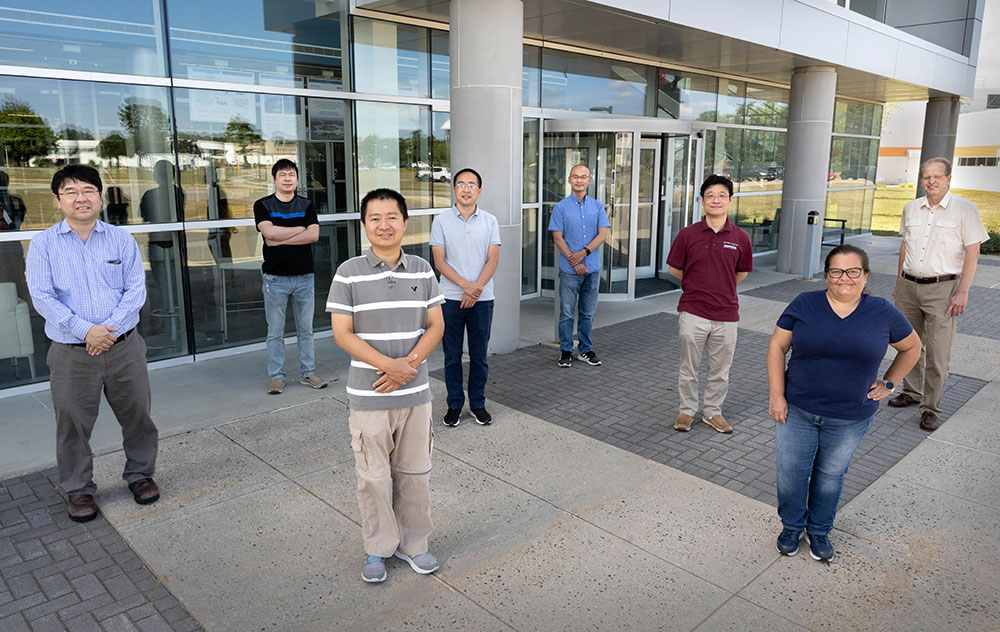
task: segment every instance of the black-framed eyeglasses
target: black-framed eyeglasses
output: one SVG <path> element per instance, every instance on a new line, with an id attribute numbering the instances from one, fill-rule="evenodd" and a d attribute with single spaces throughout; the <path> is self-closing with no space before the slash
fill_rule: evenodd
<path id="1" fill-rule="evenodd" d="M 830 268 L 826 270 L 826 275 L 833 279 L 838 279 L 845 275 L 851 279 L 857 279 L 863 274 L 864 270 L 859 267 L 847 268 L 849 269 Z"/>

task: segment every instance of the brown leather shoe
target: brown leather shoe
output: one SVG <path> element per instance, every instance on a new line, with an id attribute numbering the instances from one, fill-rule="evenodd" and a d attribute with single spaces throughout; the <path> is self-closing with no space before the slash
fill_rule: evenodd
<path id="1" fill-rule="evenodd" d="M 720 413 L 710 418 L 703 416 L 703 421 L 711 426 L 716 430 L 721 433 L 729 434 L 733 432 L 733 428 L 731 426 Z"/>
<path id="2" fill-rule="evenodd" d="M 889 400 L 888 403 L 889 407 L 902 408 L 907 407 L 912 405 L 919 404 L 919 400 L 917 400 L 905 393 L 901 393 L 901 394 Z"/>
<path id="3" fill-rule="evenodd" d="M 150 504 L 158 500 L 160 496 L 158 487 L 152 478 L 146 478 L 129 484 L 129 488 L 133 495 L 136 503 L 142 505 Z"/>
<path id="4" fill-rule="evenodd" d="M 684 413 L 680 413 L 675 421 L 673 426 L 676 430 L 685 432 L 689 431 L 692 423 L 692 416 Z"/>
<path id="5" fill-rule="evenodd" d="M 928 411 L 921 414 L 920 428 L 926 431 L 933 431 L 940 427 L 941 423 L 937 415 Z"/>
<path id="6" fill-rule="evenodd" d="M 68 496 L 67 507 L 68 518 L 76 522 L 86 522 L 96 518 L 98 511 L 93 495 L 89 494 L 72 494 Z"/>

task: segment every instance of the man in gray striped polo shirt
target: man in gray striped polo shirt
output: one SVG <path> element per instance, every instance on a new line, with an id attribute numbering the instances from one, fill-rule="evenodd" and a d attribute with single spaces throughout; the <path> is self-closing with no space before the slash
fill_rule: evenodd
<path id="1" fill-rule="evenodd" d="M 429 497 L 432 442 L 431 421 L 431 397 L 425 360 L 440 341 L 445 327 L 441 308 L 444 299 L 430 264 L 420 257 L 403 253 L 401 245 L 408 221 L 405 198 L 393 189 L 375 189 L 362 198 L 361 220 L 372 247 L 367 254 L 346 260 L 338 269 L 332 283 L 327 304 L 336 343 L 352 357 L 347 388 L 350 409 L 349 422 L 358 483 L 358 498 L 366 556 L 361 575 L 365 582 L 383 582 L 386 578 L 385 558 L 395 555 L 421 574 L 430 574 L 440 566 L 427 547 L 432 526 Z"/>

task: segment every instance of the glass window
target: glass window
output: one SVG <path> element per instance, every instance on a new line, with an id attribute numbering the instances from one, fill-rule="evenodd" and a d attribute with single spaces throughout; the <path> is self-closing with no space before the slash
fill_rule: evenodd
<path id="1" fill-rule="evenodd" d="M 739 81 L 734 81 L 727 79 L 718 79 L 718 123 L 744 124 L 744 117 L 746 90 L 746 83 Z"/>
<path id="2" fill-rule="evenodd" d="M 733 128 L 719 128 L 715 130 L 706 130 L 705 135 L 705 160 L 704 171 L 706 176 L 713 173 L 723 175 L 734 181 L 734 191 L 740 191 L 739 172 L 742 142 L 744 130 Z"/>
<path id="3" fill-rule="evenodd" d="M 658 76 L 657 116 L 685 120 L 716 121 L 718 79 L 713 77 L 688 73 L 660 70 Z"/>
<path id="4" fill-rule="evenodd" d="M 786 132 L 758 130 L 744 130 L 740 168 L 741 192 L 781 190 L 783 185 L 783 174 L 786 140 Z"/>
<path id="5" fill-rule="evenodd" d="M 271 166 L 280 158 L 292 159 L 299 166 L 299 193 L 313 200 L 318 213 L 354 212 L 348 192 L 352 183 L 348 178 L 345 121 L 347 117 L 345 103 L 339 100 L 217 91 L 175 89 L 175 101 L 177 114 L 178 150 L 186 220 L 250 218 L 254 201 L 273 192 Z"/>
<path id="6" fill-rule="evenodd" d="M 355 69 L 355 88 L 357 92 L 420 97 L 430 97 L 429 33 L 426 28 L 355 17 L 353 50 Z"/>
<path id="7" fill-rule="evenodd" d="M 174 76 L 188 79 L 334 90 L 345 89 L 343 44 L 346 39 L 343 15 L 345 2 L 341 0 L 259 0 L 249 3 L 239 0 L 217 0 L 211 4 L 211 13 L 225 19 L 207 19 L 205 3 L 197 0 L 167 0 L 172 71 Z"/>
<path id="8" fill-rule="evenodd" d="M 650 88 L 647 67 L 629 63 L 546 49 L 542 55 L 542 106 L 548 108 L 630 115 L 646 115 L 647 92 Z"/>
<path id="9" fill-rule="evenodd" d="M 759 126 L 783 128 L 787 126 L 789 92 L 787 89 L 751 84 L 747 84 L 746 91 L 745 124 Z"/>
<path id="10" fill-rule="evenodd" d="M 432 129 L 431 146 L 432 158 L 430 171 L 418 169 L 418 178 L 432 182 L 434 207 L 448 207 L 452 205 L 451 191 L 450 146 L 450 113 L 442 112 L 433 112 L 432 117 Z"/>
<path id="11" fill-rule="evenodd" d="M 522 296 L 537 292 L 538 260 L 538 208 L 522 208 L 522 223 L 521 292 Z"/>
<path id="12" fill-rule="evenodd" d="M 539 107 L 541 102 L 541 50 L 539 47 L 524 45 L 523 50 L 522 105 L 528 107 Z"/>
<path id="13" fill-rule="evenodd" d="M 126 3 L 115 2 L 81 3 L 68 0 L 47 0 L 43 3 L 33 0 L 5 0 L 0 10 L 0 64 L 163 77 L 166 73 L 166 61 L 164 52 L 163 23 L 160 0 L 138 0 Z"/>
<path id="14" fill-rule="evenodd" d="M 418 256 L 429 262 L 433 261 L 429 244 L 430 232 L 434 215 L 414 215 L 410 214 L 402 244 L 402 248 L 405 253 Z M 367 252 L 371 245 L 362 227 L 360 231 L 362 252 Z M 409 199 L 407 199 L 408 204 L 409 208 Z"/>
<path id="15" fill-rule="evenodd" d="M 871 135 L 880 137 L 884 110 L 882 105 L 872 105 L 872 120 Z"/>
<path id="16" fill-rule="evenodd" d="M 871 135 L 874 115 L 874 104 L 836 100 L 835 109 L 833 132 L 848 134 Z"/>
<path id="17" fill-rule="evenodd" d="M 538 196 L 539 120 L 532 118 L 523 120 L 523 149 L 522 204 L 535 204 L 539 202 Z"/>
<path id="18" fill-rule="evenodd" d="M 450 67 L 449 44 L 449 33 L 445 31 L 431 30 L 431 76 L 432 98 L 448 99 L 450 94 Z"/>
<path id="19" fill-rule="evenodd" d="M 108 205 L 104 213 L 104 220 L 116 224 L 177 221 L 176 204 L 167 195 L 162 205 L 145 202 L 149 190 L 158 187 L 154 174 L 167 179 L 172 178 L 171 116 L 166 88 L 28 78 L 6 77 L 0 103 L 0 171 L 15 215 L 5 229 L 43 229 L 61 220 L 62 216 L 54 205 L 49 184 L 55 171 L 67 164 L 89 164 L 101 170 Z M 154 165 L 163 162 L 167 167 L 154 171 Z"/>
<path id="20" fill-rule="evenodd" d="M 831 229 L 837 229 L 841 228 L 841 222 L 832 220 L 843 220 L 845 229 L 848 235 L 860 233 L 863 227 L 864 211 L 866 192 L 871 189 L 853 189 L 842 191 L 829 191 L 827 195 L 824 228 Z M 835 234 L 831 233 L 825 241 L 829 243 L 839 243 L 839 232 Z"/>
<path id="21" fill-rule="evenodd" d="M 764 195 L 740 196 L 734 199 L 734 203 L 730 210 L 732 220 L 750 235 L 754 253 L 777 249 L 778 242 L 777 235 L 777 223 L 775 219 L 778 215 L 781 204 L 781 194 L 779 193 Z"/>
<path id="22" fill-rule="evenodd" d="M 431 182 L 436 174 L 427 172 L 430 167 L 430 152 L 429 131 L 431 120 L 430 107 L 423 106 L 359 101 L 355 104 L 357 124 L 358 202 L 370 190 L 381 187 L 392 188 L 402 193 L 411 209 L 432 208 Z"/>
<path id="23" fill-rule="evenodd" d="M 830 171 L 829 178 L 829 187 L 846 187 L 863 186 L 867 184 L 874 184 L 874 179 L 877 156 L 878 141 L 861 138 L 847 138 L 834 136 L 831 143 Z M 871 144 L 875 145 L 873 153 Z"/>

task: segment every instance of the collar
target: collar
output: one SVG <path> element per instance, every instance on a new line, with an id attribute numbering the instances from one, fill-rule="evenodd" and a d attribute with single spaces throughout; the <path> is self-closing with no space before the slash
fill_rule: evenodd
<path id="1" fill-rule="evenodd" d="M 75 231 L 68 223 L 67 219 L 63 219 L 57 226 L 57 233 L 62 234 Z M 91 230 L 103 233 L 106 229 L 106 225 L 100 220 L 96 220 L 95 227 Z"/>
<path id="2" fill-rule="evenodd" d="M 376 256 L 370 247 L 365 256 L 367 260 L 372 267 L 378 267 L 386 263 L 385 261 Z M 404 270 L 407 269 L 408 255 L 402 251 L 400 257 L 397 263 L 397 267 L 402 267 Z"/>
<path id="3" fill-rule="evenodd" d="M 947 209 L 952 198 L 952 193 L 949 189 L 938 205 L 943 208 Z M 922 199 L 920 206 L 922 207 L 926 207 L 931 210 L 932 208 L 926 195 Z"/>
<path id="4" fill-rule="evenodd" d="M 452 209 L 455 213 L 456 216 L 464 221 L 469 221 L 464 219 L 460 211 L 457 207 L 457 205 L 453 205 Z M 478 217 L 479 213 L 478 203 L 472 215 L 470 215 L 470 221 L 474 217 Z"/>
<path id="5" fill-rule="evenodd" d="M 718 233 L 730 232 L 732 228 L 732 223 L 728 216 L 723 226 L 719 229 Z M 701 224 L 702 230 L 706 230 L 710 231 L 715 232 L 707 223 L 707 219 L 704 215 L 699 223 Z"/>
<path id="6" fill-rule="evenodd" d="M 586 204 L 591 197 L 588 195 L 584 196 L 583 200 L 581 200 L 571 193 L 566 199 L 568 200 L 572 200 L 576 203 L 581 205 Z"/>

